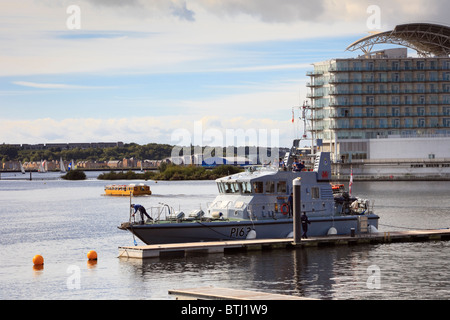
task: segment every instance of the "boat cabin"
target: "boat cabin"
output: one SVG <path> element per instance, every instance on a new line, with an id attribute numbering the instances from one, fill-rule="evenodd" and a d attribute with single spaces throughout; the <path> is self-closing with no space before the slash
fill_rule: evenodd
<path id="1" fill-rule="evenodd" d="M 323 156 L 318 155 L 314 171 L 303 171 L 299 172 L 282 170 L 272 167 L 251 167 L 245 172 L 215 180 L 220 194 L 209 207 L 207 213 L 213 217 L 218 217 L 232 219 L 279 219 L 291 217 L 290 210 L 288 203 L 289 197 L 293 191 L 292 182 L 295 178 L 301 177 L 301 209 L 309 215 L 324 215 L 333 212 L 334 202 L 332 187 L 329 182 L 331 175 L 331 167 L 329 158 L 324 152 Z"/>

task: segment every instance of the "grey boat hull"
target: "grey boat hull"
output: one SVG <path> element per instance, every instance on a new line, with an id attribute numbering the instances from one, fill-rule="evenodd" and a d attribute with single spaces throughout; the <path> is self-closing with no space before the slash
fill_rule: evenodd
<path id="1" fill-rule="evenodd" d="M 147 244 L 177 243 L 196 242 L 204 241 L 237 240 L 246 239 L 249 235 L 250 231 L 254 230 L 257 235 L 251 234 L 258 239 L 285 238 L 292 236 L 293 228 L 293 219 L 283 219 L 275 220 L 271 220 L 264 220 L 252 221 L 248 220 L 238 221 L 224 221 L 202 222 L 198 221 L 175 223 L 160 223 L 139 225 L 135 224 L 126 224 L 121 226 L 121 229 L 125 229 L 131 232 L 142 241 Z M 350 234 L 352 227 L 358 233 L 358 215 L 343 215 L 345 216 L 325 217 L 310 217 L 307 235 L 312 237 L 317 236 L 326 236 L 331 227 L 335 228 L 338 234 Z M 378 216 L 373 213 L 368 216 L 368 224 L 378 228 Z"/>

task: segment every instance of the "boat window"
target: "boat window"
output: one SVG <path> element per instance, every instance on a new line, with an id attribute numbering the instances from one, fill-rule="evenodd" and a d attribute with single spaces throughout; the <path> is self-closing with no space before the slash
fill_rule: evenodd
<path id="1" fill-rule="evenodd" d="M 237 182 L 233 182 L 232 184 L 231 182 L 232 192 L 235 193 L 240 193 L 239 184 Z"/>
<path id="2" fill-rule="evenodd" d="M 224 193 L 232 193 L 231 186 L 229 183 L 225 183 L 223 184 L 224 188 Z"/>
<path id="3" fill-rule="evenodd" d="M 240 184 L 241 192 L 244 194 L 250 194 L 251 192 L 251 186 L 250 182 L 241 182 Z"/>
<path id="4" fill-rule="evenodd" d="M 217 185 L 219 192 L 220 193 L 225 193 L 223 185 L 221 182 L 218 182 Z"/>
<path id="5" fill-rule="evenodd" d="M 286 181 L 278 181 L 277 184 L 277 193 L 282 194 L 286 194 L 287 190 L 286 186 Z"/>
<path id="6" fill-rule="evenodd" d="M 238 193 L 240 192 L 239 188 L 239 184 L 236 182 L 225 182 L 227 183 L 223 183 L 224 191 L 224 193 Z"/>
<path id="7" fill-rule="evenodd" d="M 311 198 L 314 199 L 319 199 L 320 197 L 319 192 L 319 188 L 317 187 L 312 187 L 311 190 Z"/>
<path id="8" fill-rule="evenodd" d="M 266 181 L 266 193 L 274 193 L 275 191 L 275 183 L 272 181 Z"/>
<path id="9" fill-rule="evenodd" d="M 263 193 L 263 182 L 253 182 L 253 188 L 255 193 Z"/>

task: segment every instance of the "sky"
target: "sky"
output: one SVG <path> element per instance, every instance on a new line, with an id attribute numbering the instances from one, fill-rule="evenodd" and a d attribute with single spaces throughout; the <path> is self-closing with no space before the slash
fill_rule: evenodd
<path id="1" fill-rule="evenodd" d="M 370 32 L 391 30 L 398 24 L 417 22 L 437 23 L 447 25 L 450 2 L 438 0 L 314 0 L 123 0 L 30 0 L 12 1 L 0 0 L 0 143 L 19 144 L 82 142 L 167 143 L 173 145 L 234 145 L 242 143 L 286 147 L 290 146 L 293 138 L 303 135 L 303 122 L 291 122 L 294 107 L 296 120 L 300 115 L 297 109 L 306 99 L 308 77 L 305 72 L 313 70 L 312 63 L 335 58 L 353 57 L 360 53 L 344 51 L 347 46 Z"/>

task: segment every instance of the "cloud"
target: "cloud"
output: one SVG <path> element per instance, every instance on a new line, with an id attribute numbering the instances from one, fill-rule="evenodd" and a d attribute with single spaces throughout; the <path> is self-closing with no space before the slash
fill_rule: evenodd
<path id="1" fill-rule="evenodd" d="M 209 145 L 215 135 L 214 142 L 222 142 L 224 147 L 234 141 L 242 141 L 242 132 L 250 137 L 253 132 L 260 138 L 260 142 L 264 144 L 271 144 L 275 146 L 289 146 L 292 140 L 292 128 L 289 127 L 290 119 L 280 120 L 265 118 L 228 117 L 214 116 L 201 117 L 193 116 L 186 116 L 181 119 L 171 116 L 162 116 L 160 117 L 144 117 L 97 119 L 93 118 L 68 118 L 60 120 L 46 118 L 31 120 L 8 120 L 0 119 L 0 135 L 5 143 L 31 144 L 44 143 L 78 142 L 113 141 L 133 142 L 141 144 L 146 144 L 155 142 L 176 145 L 184 145 L 195 144 Z"/>
<path id="2" fill-rule="evenodd" d="M 42 83 L 23 81 L 13 81 L 12 83 L 16 85 L 35 88 L 46 89 L 89 89 L 108 88 L 112 88 L 114 87 L 98 86 L 92 86 L 74 85 L 66 84 L 46 83 Z"/>
<path id="3" fill-rule="evenodd" d="M 191 21 L 195 21 L 195 17 L 194 19 L 195 13 L 191 10 L 187 9 L 186 4 L 186 2 L 179 3 L 181 4 L 176 5 L 172 3 L 172 14 L 177 17 L 184 20 Z"/>
<path id="4" fill-rule="evenodd" d="M 317 0 L 313 1 L 307 0 L 284 0 L 280 1 L 266 0 L 229 0 L 225 1 L 217 0 L 199 0 L 194 2 L 210 12 L 220 16 L 231 16 L 248 15 L 265 22 L 289 23 L 295 21 L 316 21 L 321 16 L 325 9 L 323 0 Z"/>
<path id="5" fill-rule="evenodd" d="M 66 0 L 50 5 L 48 1 L 41 2 L 25 0 L 26 6 L 8 2 L 0 16 L 3 22 L 0 28 L 0 76 L 94 72 L 98 73 L 117 72 L 161 73 L 185 71 L 192 72 L 206 66 L 212 69 L 236 68 L 240 66 L 226 64 L 235 52 L 236 44 L 262 43 L 299 40 L 307 38 L 336 37 L 352 34 L 364 34 L 367 30 L 368 6 L 373 4 L 373 0 L 320 0 L 316 1 L 296 0 L 277 1 L 273 0 L 190 0 L 115 1 L 101 0 L 82 0 L 78 2 L 81 9 L 81 30 L 68 30 L 66 24 L 67 14 L 65 8 L 73 1 Z M 447 24 L 447 14 L 450 4 L 444 1 L 404 0 L 392 1 L 380 0 L 375 3 L 380 6 L 382 30 L 388 30 L 400 23 L 424 20 Z"/>

